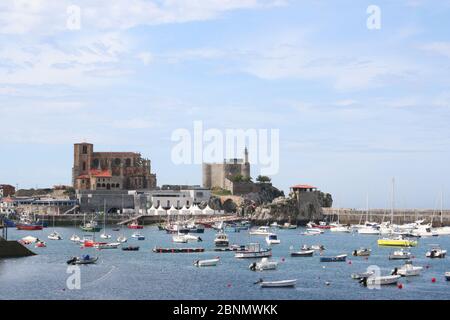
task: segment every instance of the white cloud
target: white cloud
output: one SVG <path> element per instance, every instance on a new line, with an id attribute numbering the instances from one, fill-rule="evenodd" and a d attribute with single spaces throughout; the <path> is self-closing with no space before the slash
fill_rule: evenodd
<path id="1" fill-rule="evenodd" d="M 138 54 L 137 57 L 139 59 L 143 62 L 144 65 L 149 65 L 153 60 L 153 56 L 151 52 L 142 52 Z"/>
<path id="2" fill-rule="evenodd" d="M 431 42 L 420 47 L 421 49 L 438 55 L 442 55 L 447 57 L 450 58 L 450 42 Z"/>

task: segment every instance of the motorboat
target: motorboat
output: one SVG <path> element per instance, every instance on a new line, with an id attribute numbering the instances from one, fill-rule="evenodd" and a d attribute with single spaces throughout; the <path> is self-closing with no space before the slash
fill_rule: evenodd
<path id="1" fill-rule="evenodd" d="M 265 239 L 267 244 L 269 245 L 280 244 L 281 242 L 281 241 L 276 234 L 272 233 L 267 236 L 266 237 Z"/>
<path id="2" fill-rule="evenodd" d="M 334 227 L 335 226 L 330 225 L 327 223 L 323 221 L 322 221 L 317 224 L 313 222 L 309 222 L 307 225 L 307 227 L 311 228 L 324 229 L 330 229 Z"/>
<path id="3" fill-rule="evenodd" d="M 96 221 L 92 220 L 91 221 L 80 226 L 81 230 L 85 231 L 86 232 L 97 232 L 101 231 L 102 228 L 99 226 L 98 225 Z"/>
<path id="4" fill-rule="evenodd" d="M 176 243 L 188 243 L 188 239 L 183 235 L 175 235 L 172 237 L 172 241 Z"/>
<path id="5" fill-rule="evenodd" d="M 431 228 L 431 225 L 420 225 L 411 231 L 411 235 L 415 236 L 416 237 L 424 237 L 437 236 L 439 235 L 436 231 Z"/>
<path id="6" fill-rule="evenodd" d="M 445 275 L 446 281 L 450 281 L 450 272 L 445 272 Z"/>
<path id="7" fill-rule="evenodd" d="M 274 223 L 270 224 L 270 227 L 273 228 L 279 228 L 279 224 L 276 222 L 272 222 Z"/>
<path id="8" fill-rule="evenodd" d="M 278 267 L 278 262 L 274 261 L 270 261 L 268 258 L 264 258 L 259 262 L 255 262 L 250 265 L 249 268 L 252 271 L 261 271 L 276 270 Z"/>
<path id="9" fill-rule="evenodd" d="M 433 245 L 433 248 L 429 251 L 426 253 L 426 257 L 431 258 L 445 258 L 447 251 L 443 249 L 442 249 L 438 246 L 437 245 Z"/>
<path id="10" fill-rule="evenodd" d="M 320 258 L 320 262 L 345 262 L 347 258 L 347 255 L 345 254 L 336 256 L 328 257 L 322 257 Z"/>
<path id="11" fill-rule="evenodd" d="M 57 232 L 55 231 L 51 233 L 48 237 L 48 239 L 53 240 L 62 240 L 62 236 Z"/>
<path id="12" fill-rule="evenodd" d="M 88 255 L 84 255 L 81 257 L 72 257 L 69 261 L 68 259 L 67 264 L 72 265 L 82 265 L 93 264 L 97 262 L 98 261 L 98 257 L 92 257 Z"/>
<path id="13" fill-rule="evenodd" d="M 270 229 L 269 227 L 265 226 L 261 226 L 260 228 L 254 229 L 249 232 L 250 235 L 261 235 L 266 236 L 270 234 L 271 234 Z"/>
<path id="14" fill-rule="evenodd" d="M 354 256 L 370 256 L 371 254 L 371 250 L 366 248 L 361 248 L 357 250 L 354 250 L 353 255 Z"/>
<path id="15" fill-rule="evenodd" d="M 265 281 L 261 279 L 259 281 L 254 284 L 260 284 L 260 287 L 263 288 L 290 288 L 295 287 L 297 283 L 297 279 L 293 280 L 272 281 Z"/>
<path id="16" fill-rule="evenodd" d="M 145 236 L 141 235 L 139 232 L 135 232 L 134 234 L 133 232 L 132 238 L 136 239 L 140 241 L 141 241 L 145 240 Z"/>
<path id="17" fill-rule="evenodd" d="M 290 230 L 297 229 L 297 225 L 294 225 L 288 222 L 278 227 L 281 229 L 286 229 Z"/>
<path id="18" fill-rule="evenodd" d="M 95 245 L 94 243 L 94 248 L 101 250 L 108 249 L 116 249 L 122 244 L 120 243 L 96 243 Z"/>
<path id="19" fill-rule="evenodd" d="M 394 238 L 387 238 L 379 239 L 378 241 L 378 245 L 381 246 L 388 246 L 407 247 L 413 247 L 417 246 L 417 241 L 415 240 L 406 239 L 401 236 Z"/>
<path id="20" fill-rule="evenodd" d="M 138 246 L 125 246 L 127 247 L 122 247 L 122 251 L 139 251 L 140 247 Z"/>
<path id="21" fill-rule="evenodd" d="M 196 241 L 201 242 L 204 241 L 200 238 L 202 237 L 195 236 L 189 233 L 187 234 L 183 234 L 185 238 L 189 241 Z M 181 235 L 180 233 L 179 235 Z"/>
<path id="22" fill-rule="evenodd" d="M 419 266 L 413 266 L 411 259 L 405 262 L 405 263 L 402 267 L 394 269 L 392 273 L 392 275 L 399 275 L 404 277 L 409 276 L 415 276 L 420 275 L 420 273 L 423 269 L 423 267 Z"/>
<path id="23" fill-rule="evenodd" d="M 228 247 L 229 245 L 229 239 L 227 234 L 223 233 L 218 233 L 215 237 L 215 238 L 214 242 L 216 247 Z"/>
<path id="24" fill-rule="evenodd" d="M 129 240 L 123 235 L 122 235 L 117 238 L 117 242 L 124 243 L 125 243 Z"/>
<path id="25" fill-rule="evenodd" d="M 360 280 L 366 278 L 367 278 L 374 275 L 374 272 L 372 271 L 366 271 L 368 272 L 357 273 L 353 273 L 351 276 L 352 279 L 356 280 Z"/>
<path id="26" fill-rule="evenodd" d="M 272 255 L 272 251 L 269 247 L 269 249 L 263 249 L 261 248 L 259 243 L 253 243 L 246 245 L 244 250 L 236 252 L 235 257 L 240 259 L 245 258 L 258 258 L 271 257 Z"/>
<path id="27" fill-rule="evenodd" d="M 324 231 L 320 229 L 308 228 L 310 229 L 307 229 L 304 233 L 303 231 L 302 235 L 309 236 L 320 235 L 324 233 Z"/>
<path id="28" fill-rule="evenodd" d="M 74 234 L 70 237 L 70 241 L 75 242 L 80 242 L 81 240 L 81 239 L 78 235 Z"/>
<path id="29" fill-rule="evenodd" d="M 104 233 L 103 232 L 100 236 L 100 238 L 105 239 L 110 239 L 113 237 L 111 235 Z"/>
<path id="30" fill-rule="evenodd" d="M 331 228 L 330 231 L 333 232 L 350 233 L 351 233 L 351 228 L 347 226 L 338 225 L 336 226 Z"/>
<path id="31" fill-rule="evenodd" d="M 19 242 L 24 245 L 28 245 L 40 241 L 38 238 L 30 236 L 29 236 L 22 238 Z"/>
<path id="32" fill-rule="evenodd" d="M 434 230 L 436 234 L 440 236 L 443 235 L 450 235 L 450 227 L 448 226 L 444 227 L 437 228 Z"/>
<path id="33" fill-rule="evenodd" d="M 214 258 L 216 259 L 202 260 L 198 260 L 194 262 L 194 266 L 201 267 L 208 267 L 217 266 L 220 261 L 220 258 Z"/>
<path id="34" fill-rule="evenodd" d="M 397 250 L 390 254 L 389 256 L 389 260 L 407 260 L 411 259 L 412 255 L 411 253 L 402 249 L 403 250 Z"/>
<path id="35" fill-rule="evenodd" d="M 380 235 L 380 230 L 377 228 L 373 227 L 369 226 L 371 227 L 365 227 L 357 229 L 358 234 L 367 235 Z"/>
<path id="36" fill-rule="evenodd" d="M 140 225 L 139 225 L 138 221 L 134 221 L 127 226 L 130 229 L 136 229 L 134 230 L 138 229 L 140 230 L 144 228 L 144 226 Z"/>
<path id="37" fill-rule="evenodd" d="M 320 251 L 324 251 L 325 250 L 325 246 L 324 245 L 320 245 L 321 244 L 317 245 L 313 245 L 309 248 L 312 250 Z"/>
<path id="38" fill-rule="evenodd" d="M 303 249 L 299 251 L 293 251 L 290 253 L 291 257 L 312 257 L 314 255 L 315 251 L 316 250 L 305 250 Z"/>
<path id="39" fill-rule="evenodd" d="M 375 276 L 373 275 L 366 278 L 361 278 L 361 283 L 366 286 L 390 285 L 394 285 L 398 283 L 398 280 L 402 277 L 399 275 L 379 276 Z"/>

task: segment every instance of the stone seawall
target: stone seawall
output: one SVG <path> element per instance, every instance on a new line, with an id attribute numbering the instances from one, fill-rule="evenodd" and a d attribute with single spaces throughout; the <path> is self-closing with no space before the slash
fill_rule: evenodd
<path id="1" fill-rule="evenodd" d="M 16 241 L 7 241 L 0 237 L 0 258 L 14 258 L 32 256 L 36 254 L 34 253 L 24 246 L 18 242 Z"/>
<path id="2" fill-rule="evenodd" d="M 363 210 L 349 209 L 345 209 L 323 208 L 324 215 L 328 221 L 336 221 L 339 219 L 340 223 L 347 224 L 356 224 L 363 223 L 367 220 L 380 223 L 381 222 L 391 220 L 391 212 L 387 209 L 378 209 L 370 210 L 367 219 L 367 212 Z M 443 226 L 450 226 L 450 210 L 444 210 L 441 218 L 441 211 L 433 210 L 398 209 L 394 211 L 394 223 L 398 224 L 407 223 L 411 223 L 417 220 L 424 219 L 428 223 L 433 223 L 433 226 L 441 226 L 441 221 Z"/>

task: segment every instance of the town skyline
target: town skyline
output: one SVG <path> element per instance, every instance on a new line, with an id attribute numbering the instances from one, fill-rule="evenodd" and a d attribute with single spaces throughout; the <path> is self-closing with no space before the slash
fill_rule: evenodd
<path id="1" fill-rule="evenodd" d="M 84 141 L 94 143 L 100 151 L 123 150 L 138 152 L 151 160 L 159 184 L 202 184 L 201 164 L 175 165 L 171 159 L 173 131 L 182 128 L 192 129 L 194 121 L 202 121 L 205 127 L 223 132 L 227 129 L 277 129 L 280 133 L 279 172 L 271 176 L 273 184 L 287 193 L 290 186 L 301 183 L 310 184 L 332 194 L 337 207 L 365 208 L 367 194 L 371 208 L 390 208 L 391 177 L 396 179 L 396 208 L 440 208 L 440 193 L 444 194 L 444 208 L 450 205 L 449 165 L 450 151 L 450 101 L 449 90 L 450 46 L 448 17 L 450 2 L 421 0 L 341 2 L 337 4 L 318 1 L 297 2 L 285 0 L 210 1 L 210 5 L 201 8 L 188 1 L 155 2 L 140 0 L 109 6 L 103 1 L 35 1 L 31 6 L 8 1 L 1 3 L 0 30 L 0 113 L 2 120 L 0 182 L 26 188 L 71 184 L 72 144 Z M 381 13 L 380 29 L 372 30 L 367 27 L 368 7 L 376 4 Z M 69 5 L 79 6 L 81 21 L 79 28 L 68 29 Z M 261 168 L 252 165 L 252 175 L 255 179 Z"/>

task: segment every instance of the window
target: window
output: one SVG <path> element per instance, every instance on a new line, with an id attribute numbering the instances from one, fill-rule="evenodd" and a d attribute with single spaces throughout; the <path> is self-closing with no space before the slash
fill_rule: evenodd
<path id="1" fill-rule="evenodd" d="M 167 207 L 170 207 L 170 200 L 167 200 Z"/>
<path id="2" fill-rule="evenodd" d="M 81 170 L 86 171 L 86 162 L 83 162 L 82 167 L 84 168 Z"/>
<path id="3" fill-rule="evenodd" d="M 131 159 L 126 159 L 126 165 L 127 167 L 131 167 Z"/>
<path id="4" fill-rule="evenodd" d="M 189 200 L 187 201 L 186 202 L 186 206 L 189 206 L 190 204 Z"/>
<path id="5" fill-rule="evenodd" d="M 87 154 L 87 146 L 85 145 L 83 145 L 82 152 L 83 154 Z"/>

